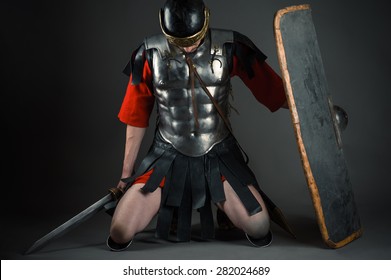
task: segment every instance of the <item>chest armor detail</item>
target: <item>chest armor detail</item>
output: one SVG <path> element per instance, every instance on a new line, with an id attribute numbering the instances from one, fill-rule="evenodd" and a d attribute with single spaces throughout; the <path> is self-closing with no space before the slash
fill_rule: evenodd
<path id="1" fill-rule="evenodd" d="M 146 50 L 152 50 L 151 67 L 153 79 L 153 85 L 157 103 L 159 120 L 158 128 L 163 138 L 170 143 L 180 152 L 188 156 L 200 156 L 205 154 L 216 144 L 222 141 L 230 132 L 208 96 L 202 88 L 200 83 L 195 77 L 193 92 L 190 78 L 188 65 L 183 51 L 177 47 L 169 44 L 162 34 L 145 39 Z M 229 105 L 228 100 L 231 89 L 230 75 L 223 47 L 224 43 L 233 41 L 233 31 L 211 29 L 200 46 L 194 52 L 186 54 L 191 58 L 196 69 L 203 82 L 227 116 Z M 196 126 L 196 114 L 198 123 Z M 196 106 L 197 115 L 194 106 Z"/>

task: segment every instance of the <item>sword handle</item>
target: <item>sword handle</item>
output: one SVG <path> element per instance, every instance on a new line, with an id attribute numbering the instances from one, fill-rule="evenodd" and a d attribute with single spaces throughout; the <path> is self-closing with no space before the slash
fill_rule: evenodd
<path id="1" fill-rule="evenodd" d="M 118 200 L 123 196 L 124 192 L 120 188 L 114 187 L 108 190 L 111 195 L 112 195 L 113 199 Z"/>

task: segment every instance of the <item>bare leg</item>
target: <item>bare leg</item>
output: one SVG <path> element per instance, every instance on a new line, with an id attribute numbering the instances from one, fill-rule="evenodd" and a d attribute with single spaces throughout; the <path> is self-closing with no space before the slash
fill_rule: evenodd
<path id="1" fill-rule="evenodd" d="M 140 190 L 145 184 L 137 184 L 129 188 L 120 201 L 113 216 L 110 231 L 110 235 L 113 241 L 117 243 L 124 243 L 128 242 L 139 232 L 145 229 L 159 210 L 161 199 L 161 189 L 159 188 L 152 193 L 145 193 Z"/>
<path id="2" fill-rule="evenodd" d="M 224 181 L 224 188 L 226 199 L 224 202 L 216 204 L 220 209 L 225 212 L 228 217 L 237 228 L 241 229 L 250 236 L 254 238 L 261 238 L 267 235 L 269 231 L 270 225 L 270 221 L 268 213 L 264 202 L 261 196 L 258 192 L 254 187 L 250 185 L 249 188 L 257 200 L 261 205 L 263 210 L 262 211 L 251 216 L 248 213 L 243 204 L 231 186 L 227 181 Z"/>

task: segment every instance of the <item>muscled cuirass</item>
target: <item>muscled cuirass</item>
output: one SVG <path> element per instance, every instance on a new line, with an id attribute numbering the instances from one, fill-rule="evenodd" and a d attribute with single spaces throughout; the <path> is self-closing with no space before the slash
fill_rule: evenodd
<path id="1" fill-rule="evenodd" d="M 184 52 L 176 46 L 169 44 L 162 34 L 145 39 L 145 50 L 150 50 L 151 56 L 149 60 L 151 64 L 152 80 L 158 108 L 158 129 L 163 138 L 170 143 L 180 152 L 188 156 L 200 156 L 205 154 L 216 144 L 221 142 L 230 132 L 211 100 L 205 92 L 198 78 L 190 78 L 190 70 Z M 204 84 L 217 102 L 226 116 L 229 108 L 229 96 L 231 88 L 230 75 L 224 50 L 224 43 L 233 41 L 233 35 L 231 31 L 215 30 L 211 29 L 200 46 L 194 52 L 186 54 L 190 59 Z"/>

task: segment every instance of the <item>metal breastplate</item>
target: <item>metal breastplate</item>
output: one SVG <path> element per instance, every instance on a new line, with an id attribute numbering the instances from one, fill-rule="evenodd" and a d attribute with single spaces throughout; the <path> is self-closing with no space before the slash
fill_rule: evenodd
<path id="1" fill-rule="evenodd" d="M 194 91 L 192 91 L 189 75 L 189 68 L 186 62 L 184 53 L 178 47 L 168 44 L 164 36 L 159 35 L 145 39 L 146 49 L 152 49 L 152 69 L 154 90 L 157 102 L 159 119 L 158 128 L 163 138 L 174 146 L 180 152 L 189 156 L 200 156 L 205 154 L 216 144 L 222 141 L 230 132 L 211 101 L 196 78 L 194 82 Z M 231 88 L 230 78 L 226 58 L 223 51 L 223 44 L 233 40 L 232 31 L 211 30 L 202 43 L 195 52 L 188 54 L 192 61 L 200 77 L 222 109 L 227 115 L 229 106 L 228 99 Z M 196 117 L 194 107 L 196 105 L 198 126 L 196 124 Z"/>

